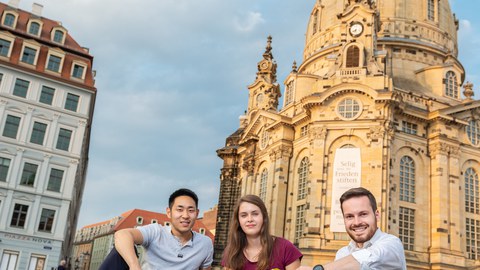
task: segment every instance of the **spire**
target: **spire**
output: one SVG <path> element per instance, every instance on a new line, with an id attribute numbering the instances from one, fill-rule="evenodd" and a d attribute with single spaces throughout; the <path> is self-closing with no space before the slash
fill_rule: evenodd
<path id="1" fill-rule="evenodd" d="M 298 71 L 297 68 L 297 64 L 295 60 L 292 65 L 292 71 L 290 72 L 295 73 L 299 72 Z"/>
<path id="2" fill-rule="evenodd" d="M 267 39 L 267 44 L 265 52 L 263 55 L 264 59 L 267 60 L 273 60 L 273 56 L 271 52 L 272 48 L 271 44 L 272 42 L 272 37 L 269 35 Z"/>

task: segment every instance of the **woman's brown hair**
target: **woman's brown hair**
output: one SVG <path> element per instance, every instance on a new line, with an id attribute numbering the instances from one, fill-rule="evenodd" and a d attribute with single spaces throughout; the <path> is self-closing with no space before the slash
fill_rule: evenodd
<path id="1" fill-rule="evenodd" d="M 262 248 L 259 254 L 257 264 L 257 270 L 267 270 L 269 266 L 274 243 L 274 239 L 270 234 L 268 213 L 264 203 L 257 195 L 245 195 L 239 199 L 235 207 L 230 225 L 226 250 L 225 248 L 223 261 L 226 268 L 234 270 L 242 270 L 246 260 L 243 252 L 245 247 L 247 246 L 247 238 L 240 225 L 239 220 L 239 210 L 241 203 L 245 202 L 253 204 L 260 208 L 263 218 L 263 224 L 260 233 L 260 239 Z"/>

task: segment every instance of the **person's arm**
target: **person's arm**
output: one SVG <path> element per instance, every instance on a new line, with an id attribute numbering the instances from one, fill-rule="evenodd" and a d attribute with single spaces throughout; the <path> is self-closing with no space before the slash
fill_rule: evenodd
<path id="1" fill-rule="evenodd" d="M 327 270 L 361 270 L 360 265 L 356 259 L 351 255 L 350 255 L 343 258 L 333 262 L 323 265 L 324 269 Z M 296 269 L 298 270 L 311 270 L 314 268 L 311 266 L 302 266 L 298 268 Z"/>
<path id="2" fill-rule="evenodd" d="M 124 230 L 117 231 L 114 236 L 115 240 L 115 247 L 118 252 L 129 266 L 130 270 L 142 270 L 140 265 L 134 249 L 134 244 L 143 244 L 143 236 L 141 232 L 137 229 L 122 229 Z"/>
<path id="3" fill-rule="evenodd" d="M 300 268 L 300 259 L 298 259 L 296 260 L 290 264 L 285 267 L 285 270 L 296 270 L 299 266 Z"/>

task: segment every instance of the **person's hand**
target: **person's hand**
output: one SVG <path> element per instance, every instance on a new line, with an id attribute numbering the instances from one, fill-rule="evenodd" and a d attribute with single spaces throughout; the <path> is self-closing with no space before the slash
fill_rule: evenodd
<path id="1" fill-rule="evenodd" d="M 313 270 L 313 267 L 307 266 L 300 266 L 300 267 L 296 269 L 298 270 Z"/>

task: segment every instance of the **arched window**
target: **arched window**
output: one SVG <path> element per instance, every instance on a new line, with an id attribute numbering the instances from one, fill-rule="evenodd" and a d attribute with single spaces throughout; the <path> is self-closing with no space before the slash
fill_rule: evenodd
<path id="1" fill-rule="evenodd" d="M 400 161 L 400 200 L 413 203 L 415 202 L 415 164 L 412 158 L 408 156 L 403 156 Z"/>
<path id="2" fill-rule="evenodd" d="M 480 201 L 479 188 L 479 180 L 478 175 L 473 168 L 468 168 L 465 172 L 464 176 L 465 184 L 465 211 L 471 213 L 475 214 L 479 214 L 480 209 L 479 205 Z"/>
<path id="3" fill-rule="evenodd" d="M 298 177 L 299 181 L 298 188 L 298 194 L 297 199 L 300 200 L 305 198 L 307 193 L 307 183 L 309 164 L 309 160 L 306 156 L 301 160 L 300 165 L 298 171 Z"/>
<path id="4" fill-rule="evenodd" d="M 31 21 L 30 26 L 28 31 L 30 35 L 31 34 L 37 36 L 39 35 L 40 28 L 40 24 L 36 22 L 32 22 Z"/>
<path id="5" fill-rule="evenodd" d="M 446 74 L 445 81 L 444 79 L 445 87 L 445 95 L 450 97 L 457 98 L 458 98 L 458 85 L 457 78 L 454 72 L 452 71 L 448 71 Z"/>
<path id="6" fill-rule="evenodd" d="M 294 81 L 293 80 L 288 83 L 287 82 L 285 93 L 285 106 L 286 106 L 291 103 L 292 103 L 293 99 L 294 83 Z"/>
<path id="7" fill-rule="evenodd" d="M 264 129 L 262 135 L 260 143 L 260 148 L 262 149 L 266 148 L 267 144 L 268 146 L 269 133 L 268 131 Z"/>
<path id="8" fill-rule="evenodd" d="M 358 47 L 356 46 L 351 46 L 347 49 L 346 56 L 346 66 L 347 68 L 358 67 L 360 66 L 360 51 Z"/>
<path id="9" fill-rule="evenodd" d="M 435 1 L 437 0 L 427 0 L 427 12 L 428 20 L 434 21 L 435 19 Z"/>
<path id="10" fill-rule="evenodd" d="M 475 120 L 470 120 L 468 126 L 466 126 L 466 132 L 470 141 L 473 145 L 478 146 L 480 142 L 480 127 L 479 122 Z"/>
<path id="11" fill-rule="evenodd" d="M 15 22 L 15 16 L 12 14 L 8 13 L 7 15 L 6 13 L 3 24 L 6 26 L 13 27 Z"/>
<path id="12" fill-rule="evenodd" d="M 313 17 L 313 32 L 311 33 L 315 34 L 317 32 L 318 26 L 318 10 L 316 10 Z"/>
<path id="13" fill-rule="evenodd" d="M 264 202 L 266 201 L 267 187 L 268 172 L 266 168 L 262 171 L 260 178 L 260 187 L 259 196 Z"/>
<path id="14" fill-rule="evenodd" d="M 54 34 L 53 41 L 59 43 L 63 43 L 64 35 L 63 31 L 59 30 L 55 30 Z"/>

